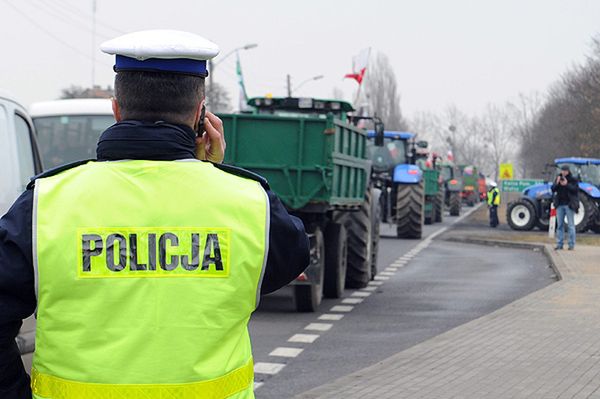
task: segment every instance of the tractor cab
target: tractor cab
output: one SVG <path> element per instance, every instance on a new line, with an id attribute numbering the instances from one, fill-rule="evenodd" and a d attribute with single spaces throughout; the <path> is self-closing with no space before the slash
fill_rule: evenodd
<path id="1" fill-rule="evenodd" d="M 579 158 L 574 157 L 570 158 L 563 158 L 555 159 L 556 172 L 555 175 L 560 174 L 560 168 L 565 165 L 569 167 L 572 173 L 580 182 L 589 184 L 600 188 L 600 159 L 586 158 Z"/>
<path id="2" fill-rule="evenodd" d="M 283 97 L 255 97 L 248 100 L 248 105 L 253 107 L 253 114 L 287 116 L 297 118 L 326 118 L 328 114 L 333 114 L 335 118 L 347 122 L 348 120 L 348 113 L 355 110 L 350 103 L 339 100 L 333 100 L 309 98 Z"/>
<path id="3" fill-rule="evenodd" d="M 373 171 L 376 173 L 387 173 L 391 176 L 394 170 L 397 165 L 406 164 L 410 163 L 409 143 L 416 135 L 408 132 L 394 132 L 388 131 L 384 133 L 384 141 L 383 146 L 379 147 L 374 144 L 376 132 L 370 129 L 367 133 L 368 140 L 367 143 L 367 153 L 373 164 Z"/>

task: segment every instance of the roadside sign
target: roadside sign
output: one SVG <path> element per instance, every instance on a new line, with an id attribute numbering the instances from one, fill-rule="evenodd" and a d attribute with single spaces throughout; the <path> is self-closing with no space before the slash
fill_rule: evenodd
<path id="1" fill-rule="evenodd" d="M 502 180 L 500 188 L 502 192 L 521 192 L 526 188 L 532 185 L 539 184 L 543 183 L 543 181 L 538 179 L 514 179 L 512 180 Z"/>
<path id="2" fill-rule="evenodd" d="M 500 171 L 499 175 L 501 180 L 506 180 L 513 179 L 514 176 L 513 171 L 513 164 L 511 163 L 502 163 L 501 165 L 500 163 L 499 173 Z"/>

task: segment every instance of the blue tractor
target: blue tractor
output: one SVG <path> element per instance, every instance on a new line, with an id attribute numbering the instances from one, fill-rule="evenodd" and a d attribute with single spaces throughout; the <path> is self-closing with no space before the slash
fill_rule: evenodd
<path id="1" fill-rule="evenodd" d="M 530 230 L 536 227 L 542 230 L 547 230 L 549 226 L 550 207 L 553 197 L 551 189 L 552 182 L 563 164 L 569 166 L 571 172 L 579 181 L 579 210 L 575 215 L 575 226 L 577 232 L 584 232 L 590 229 L 600 234 L 600 159 L 569 157 L 555 159 L 551 175 L 547 182 L 527 187 L 523 192 L 521 198 L 508 204 L 507 213 L 507 222 L 513 230 Z"/>
<path id="2" fill-rule="evenodd" d="M 381 221 L 396 224 L 397 238 L 421 238 L 424 223 L 425 203 L 423 172 L 415 163 L 416 159 L 413 142 L 415 137 L 415 133 L 388 131 L 384 132 L 384 143 L 380 148 L 374 145 L 375 131 L 368 131 L 368 149 L 370 158 L 372 162 L 372 174 L 371 178 L 376 187 L 380 189 Z"/>

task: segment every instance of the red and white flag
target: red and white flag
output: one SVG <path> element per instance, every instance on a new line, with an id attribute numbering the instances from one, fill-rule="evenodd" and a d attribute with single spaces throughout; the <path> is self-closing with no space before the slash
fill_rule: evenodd
<path id="1" fill-rule="evenodd" d="M 353 57 L 353 62 L 352 73 L 346 74 L 343 78 L 349 78 L 353 79 L 357 81 L 360 86 L 362 82 L 367 69 L 371 50 L 369 47 L 360 51 L 358 55 Z"/>

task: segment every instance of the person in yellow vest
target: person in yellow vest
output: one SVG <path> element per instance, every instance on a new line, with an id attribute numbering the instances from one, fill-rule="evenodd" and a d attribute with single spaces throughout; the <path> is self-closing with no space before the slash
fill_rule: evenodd
<path id="1" fill-rule="evenodd" d="M 495 228 L 499 225 L 498 214 L 498 207 L 500 203 L 500 192 L 498 188 L 496 183 L 492 181 L 490 184 L 490 188 L 487 194 L 487 199 L 489 211 L 489 218 L 491 228 Z"/>
<path id="2" fill-rule="evenodd" d="M 309 263 L 309 243 L 301 220 L 289 215 L 263 178 L 247 171 L 222 164 L 226 144 L 221 120 L 204 107 L 204 81 L 207 61 L 218 54 L 218 46 L 199 36 L 186 32 L 162 30 L 131 33 L 102 44 L 102 51 L 116 55 L 114 113 L 117 122 L 103 133 L 97 146 L 97 160 L 66 165 L 37 176 L 0 222 L 0 391 L 3 399 L 166 398 L 253 398 L 253 362 L 247 323 L 262 294 L 274 291 L 297 277 Z M 15 341 L 21 322 L 35 311 L 37 316 L 36 345 L 30 381 L 19 356 Z"/>

